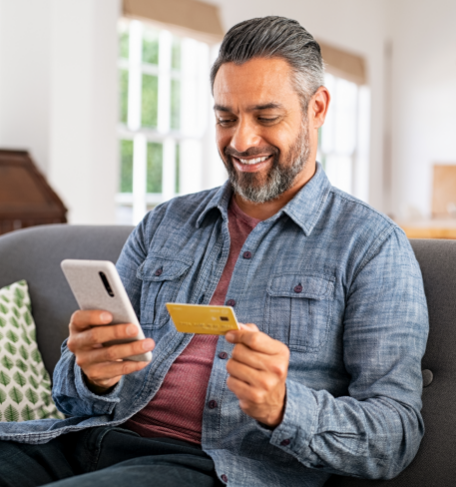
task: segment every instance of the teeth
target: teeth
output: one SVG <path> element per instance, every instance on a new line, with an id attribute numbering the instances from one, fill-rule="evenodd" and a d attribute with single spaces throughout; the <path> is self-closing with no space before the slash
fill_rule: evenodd
<path id="1" fill-rule="evenodd" d="M 252 159 L 238 159 L 240 160 L 242 164 L 251 165 L 266 161 L 270 156 L 263 156 L 265 157 L 261 157 Z"/>

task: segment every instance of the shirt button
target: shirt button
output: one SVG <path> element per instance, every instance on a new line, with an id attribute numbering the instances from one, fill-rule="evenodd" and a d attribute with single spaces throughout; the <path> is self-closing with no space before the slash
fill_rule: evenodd
<path id="1" fill-rule="evenodd" d="M 300 284 L 296 285 L 294 288 L 294 292 L 297 293 L 301 293 L 303 289 L 302 285 Z"/>
<path id="2" fill-rule="evenodd" d="M 228 353 L 224 352 L 220 352 L 218 355 L 219 358 L 222 359 L 227 359 L 228 357 Z"/>
<path id="3" fill-rule="evenodd" d="M 157 269 L 155 272 L 155 276 L 159 276 L 163 273 L 163 269 L 161 268 Z"/>
<path id="4" fill-rule="evenodd" d="M 251 259 L 252 257 L 252 253 L 249 251 L 247 251 L 243 253 L 243 258 L 246 259 Z"/>
<path id="5" fill-rule="evenodd" d="M 216 401 L 214 400 L 210 400 L 208 403 L 208 407 L 211 409 L 213 409 L 217 408 L 218 405 Z"/>
<path id="6" fill-rule="evenodd" d="M 229 306 L 234 307 L 236 303 L 236 301 L 232 299 L 230 299 L 226 301 L 226 305 Z"/>
<path id="7" fill-rule="evenodd" d="M 226 483 L 228 482 L 228 477 L 224 474 L 222 475 L 221 476 L 221 480 Z"/>
<path id="8" fill-rule="evenodd" d="M 291 440 L 289 439 L 285 439 L 280 443 L 282 447 L 283 446 L 288 446 L 291 442 Z"/>

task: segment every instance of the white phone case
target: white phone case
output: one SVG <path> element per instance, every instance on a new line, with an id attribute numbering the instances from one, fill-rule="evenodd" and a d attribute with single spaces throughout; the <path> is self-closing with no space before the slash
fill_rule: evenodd
<path id="1" fill-rule="evenodd" d="M 61 267 L 81 310 L 105 310 L 110 312 L 114 318 L 111 324 L 135 323 L 140 330 L 137 336 L 129 339 L 111 341 L 103 345 L 107 346 L 113 344 L 130 342 L 146 338 L 145 337 L 120 277 L 114 264 L 109 261 L 67 259 L 62 261 Z M 125 360 L 144 361 L 150 361 L 152 357 L 152 352 L 131 356 Z"/>

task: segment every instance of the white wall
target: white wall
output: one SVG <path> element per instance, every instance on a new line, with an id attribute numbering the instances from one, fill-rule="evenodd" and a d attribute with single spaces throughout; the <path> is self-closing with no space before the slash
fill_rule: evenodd
<path id="1" fill-rule="evenodd" d="M 51 0 L 32 1 L 28 0 L 0 0 L 0 148 L 11 148 L 29 149 L 32 155 L 42 171 L 47 172 L 49 160 L 49 149 L 50 77 L 50 62 Z"/>
<path id="2" fill-rule="evenodd" d="M 116 124 L 118 103 L 117 84 L 117 22 L 120 6 L 118 0 L 52 0 L 51 77 L 50 162 L 47 177 L 70 209 L 70 222 L 75 223 L 115 223 L 115 197 L 118 173 Z"/>
<path id="3" fill-rule="evenodd" d="M 116 126 L 117 122 L 117 21 L 120 10 L 120 0 L 0 0 L 0 147 L 28 149 L 41 170 L 46 174 L 51 184 L 69 209 L 69 222 L 74 223 L 115 223 L 115 197 L 118 173 Z"/>
<path id="4" fill-rule="evenodd" d="M 432 163 L 456 163 L 456 2 L 452 0 L 417 1 L 413 0 L 391 0 L 389 14 L 393 44 L 393 67 L 392 132 L 393 136 L 392 155 L 393 209 L 399 217 L 408 218 L 417 213 L 430 217 L 432 190 Z"/>

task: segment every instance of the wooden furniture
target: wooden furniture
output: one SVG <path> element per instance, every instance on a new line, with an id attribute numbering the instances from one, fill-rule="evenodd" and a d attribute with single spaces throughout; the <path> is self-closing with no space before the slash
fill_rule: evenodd
<path id="1" fill-rule="evenodd" d="M 435 164 L 433 168 L 433 185 L 432 208 L 432 217 L 438 219 L 451 217 L 456 218 L 456 165 L 442 164 Z"/>
<path id="2" fill-rule="evenodd" d="M 50 186 L 34 164 L 27 151 L 11 150 L 0 150 L 0 235 L 17 229 L 51 223 L 66 223 L 66 216 L 67 210 L 60 199 Z"/>
<path id="3" fill-rule="evenodd" d="M 441 219 L 437 220 L 409 221 L 398 221 L 396 222 L 405 232 L 409 239 L 456 239 L 456 219 Z"/>

